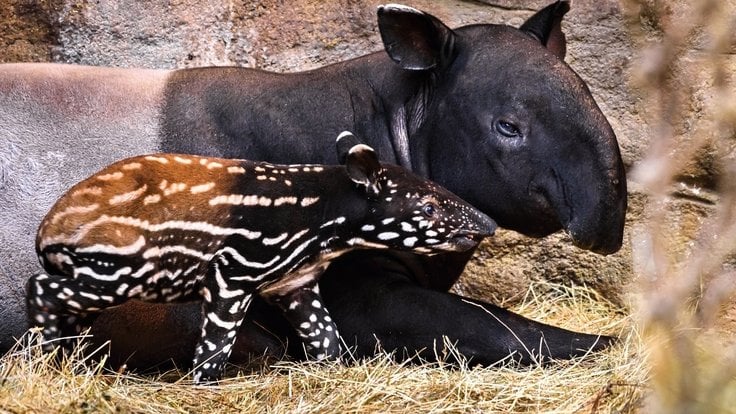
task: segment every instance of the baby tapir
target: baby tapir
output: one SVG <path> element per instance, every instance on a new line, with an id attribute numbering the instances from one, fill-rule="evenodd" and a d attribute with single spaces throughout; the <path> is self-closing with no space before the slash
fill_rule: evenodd
<path id="1" fill-rule="evenodd" d="M 54 348 L 51 340 L 75 335 L 92 323 L 97 312 L 132 299 L 165 302 L 203 299 L 204 320 L 194 359 L 194 381 L 198 383 L 219 379 L 254 292 L 277 305 L 300 335 L 309 354 L 318 359 L 339 357 L 340 347 L 338 332 L 322 303 L 316 281 L 332 259 L 354 248 L 390 248 L 426 253 L 467 250 L 495 231 L 495 222 L 448 191 L 397 166 L 380 164 L 373 149 L 360 143 L 347 131 L 337 138 L 338 153 L 344 166 L 306 165 L 273 165 L 268 163 L 171 154 L 142 156 L 119 161 L 71 188 L 46 215 L 38 231 L 36 250 L 45 271 L 31 277 L 27 286 L 27 304 L 31 324 L 42 327 L 45 351 Z"/>

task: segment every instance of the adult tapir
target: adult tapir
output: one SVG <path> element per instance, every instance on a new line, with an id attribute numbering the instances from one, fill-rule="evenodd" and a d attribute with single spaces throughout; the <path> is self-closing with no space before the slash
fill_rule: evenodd
<path id="1" fill-rule="evenodd" d="M 25 281 L 39 266 L 32 247 L 37 225 L 50 206 L 73 183 L 113 161 L 130 155 L 160 151 L 267 160 L 280 163 L 337 163 L 332 142 L 340 131 L 351 130 L 379 152 L 381 159 L 401 165 L 438 182 L 484 211 L 504 227 L 538 238 L 564 228 L 579 247 L 603 254 L 616 252 L 621 246 L 626 202 L 625 174 L 615 135 L 582 80 L 564 63 L 565 39 L 559 25 L 570 4 L 558 1 L 536 13 L 518 29 L 502 25 L 471 25 L 452 30 L 431 15 L 404 6 L 390 5 L 378 8 L 378 23 L 385 50 L 308 72 L 281 74 L 241 68 L 207 68 L 164 71 L 102 68 L 46 64 L 0 64 L 0 344 L 6 350 L 27 328 L 22 292 Z M 535 356 L 565 358 L 607 346 L 611 338 L 577 333 L 532 321 L 490 304 L 465 299 L 446 292 L 458 278 L 471 254 L 444 254 L 426 258 L 406 254 L 366 251 L 347 255 L 330 266 L 321 283 L 322 294 L 346 342 L 358 356 L 373 354 L 377 348 L 433 359 L 446 338 L 474 363 L 490 364 L 511 354 L 523 362 Z M 141 367 L 171 359 L 184 364 L 191 356 L 201 318 L 198 304 L 167 306 L 133 303 L 103 313 L 91 332 L 99 342 L 112 337 L 112 359 Z M 300 355 L 300 350 L 284 344 L 298 344 L 287 324 L 261 301 L 249 310 L 250 322 L 241 329 L 231 361 L 243 360 L 250 355 Z"/>

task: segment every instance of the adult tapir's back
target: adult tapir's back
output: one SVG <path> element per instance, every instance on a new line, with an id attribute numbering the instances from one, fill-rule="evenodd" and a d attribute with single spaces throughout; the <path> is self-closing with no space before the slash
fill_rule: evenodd
<path id="1" fill-rule="evenodd" d="M 111 161 L 140 153 L 158 151 L 157 120 L 167 71 L 80 67 L 69 65 L 27 64 L 2 64 L 0 68 L 0 224 L 0 285 L 0 351 L 12 344 L 11 337 L 22 333 L 25 328 L 22 288 L 29 274 L 39 267 L 28 245 L 41 219 L 57 198 L 73 184 Z"/>
<path id="2" fill-rule="evenodd" d="M 0 348 L 10 345 L 9 336 L 22 334 L 25 326 L 22 304 L 22 283 L 38 265 L 32 251 L 35 226 L 57 197 L 71 184 L 104 165 L 129 155 L 160 151 L 267 160 L 286 163 L 335 163 L 331 139 L 342 130 L 353 130 L 386 161 L 398 163 L 436 181 L 472 203 L 505 227 L 538 237 L 565 228 L 578 246 L 602 253 L 615 252 L 621 244 L 626 195 L 624 171 L 614 134 L 581 79 L 564 62 L 564 39 L 559 24 L 569 5 L 560 1 L 532 16 L 520 30 L 504 26 L 480 25 L 451 30 L 434 17 L 399 5 L 379 8 L 378 20 L 385 51 L 304 73 L 283 75 L 238 68 L 189 69 L 178 71 L 151 71 L 44 65 L 0 65 L 0 219 L 4 223 L 0 231 L 0 315 Z M 425 273 L 407 270 L 406 278 L 421 279 L 425 286 L 444 290 L 458 278 L 466 257 L 444 261 L 442 266 L 424 266 Z M 366 295 L 367 289 L 351 293 L 348 277 L 343 294 Z M 453 324 L 455 331 L 439 334 L 458 338 L 463 328 Z M 405 319 L 428 314 L 405 309 Z M 440 324 L 417 322 L 423 330 Z M 527 342 L 536 347 L 539 338 L 529 336 Z M 563 333 L 559 343 L 575 337 Z M 474 326 L 475 333 L 493 329 Z M 431 341 L 435 334 L 418 335 Z"/>
<path id="3" fill-rule="evenodd" d="M 413 93 L 416 85 L 399 78 L 403 75 L 386 53 L 380 52 L 306 72 L 283 74 L 238 68 L 199 68 L 173 72 L 167 82 L 161 120 L 162 149 L 224 157 L 247 157 L 277 162 L 338 163 L 334 153 L 322 150 L 331 146 L 332 136 L 348 127 L 356 128 L 370 135 L 367 139 L 383 161 L 398 163 L 397 150 L 390 129 L 393 125 L 392 113 Z"/>

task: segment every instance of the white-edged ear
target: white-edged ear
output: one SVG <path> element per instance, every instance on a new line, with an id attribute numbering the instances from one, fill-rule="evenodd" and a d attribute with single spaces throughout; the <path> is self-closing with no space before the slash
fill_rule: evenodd
<path id="1" fill-rule="evenodd" d="M 394 4 L 379 6 L 377 13 L 379 30 L 386 51 L 391 59 L 402 68 L 408 70 L 418 70 L 443 69 L 452 61 L 455 51 L 454 45 L 455 37 L 454 32 L 438 19 L 431 15 L 410 7 Z"/>
<path id="2" fill-rule="evenodd" d="M 380 186 L 379 179 L 382 171 L 382 167 L 375 152 L 371 147 L 364 144 L 356 144 L 348 150 L 345 160 L 345 165 L 349 178 L 355 183 L 366 188 L 367 195 L 377 196 L 380 191 Z"/>
<path id="3" fill-rule="evenodd" d="M 338 160 L 341 164 L 345 164 L 348 153 L 352 147 L 362 143 L 349 131 L 344 131 L 340 133 L 336 139 L 336 148 L 337 152 Z"/>
<path id="4" fill-rule="evenodd" d="M 561 28 L 561 23 L 565 14 L 570 10 L 570 4 L 569 0 L 560 0 L 542 9 L 529 18 L 519 29 L 528 33 L 538 40 L 544 46 L 561 59 L 564 59 L 566 54 L 566 38 L 564 33 Z"/>

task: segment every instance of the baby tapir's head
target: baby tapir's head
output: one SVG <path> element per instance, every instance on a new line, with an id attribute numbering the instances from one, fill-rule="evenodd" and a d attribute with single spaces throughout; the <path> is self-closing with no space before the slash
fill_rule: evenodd
<path id="1" fill-rule="evenodd" d="M 351 133 L 346 131 L 337 138 L 338 157 L 345 166 L 348 176 L 357 186 L 359 191 L 364 191 L 368 201 L 368 209 L 359 229 L 357 237 L 351 240 L 350 244 L 371 247 L 385 247 L 427 253 L 443 251 L 464 251 L 475 247 L 483 238 L 493 235 L 497 225 L 492 219 L 438 184 L 418 176 L 401 167 L 380 163 L 373 148 L 359 142 Z"/>

